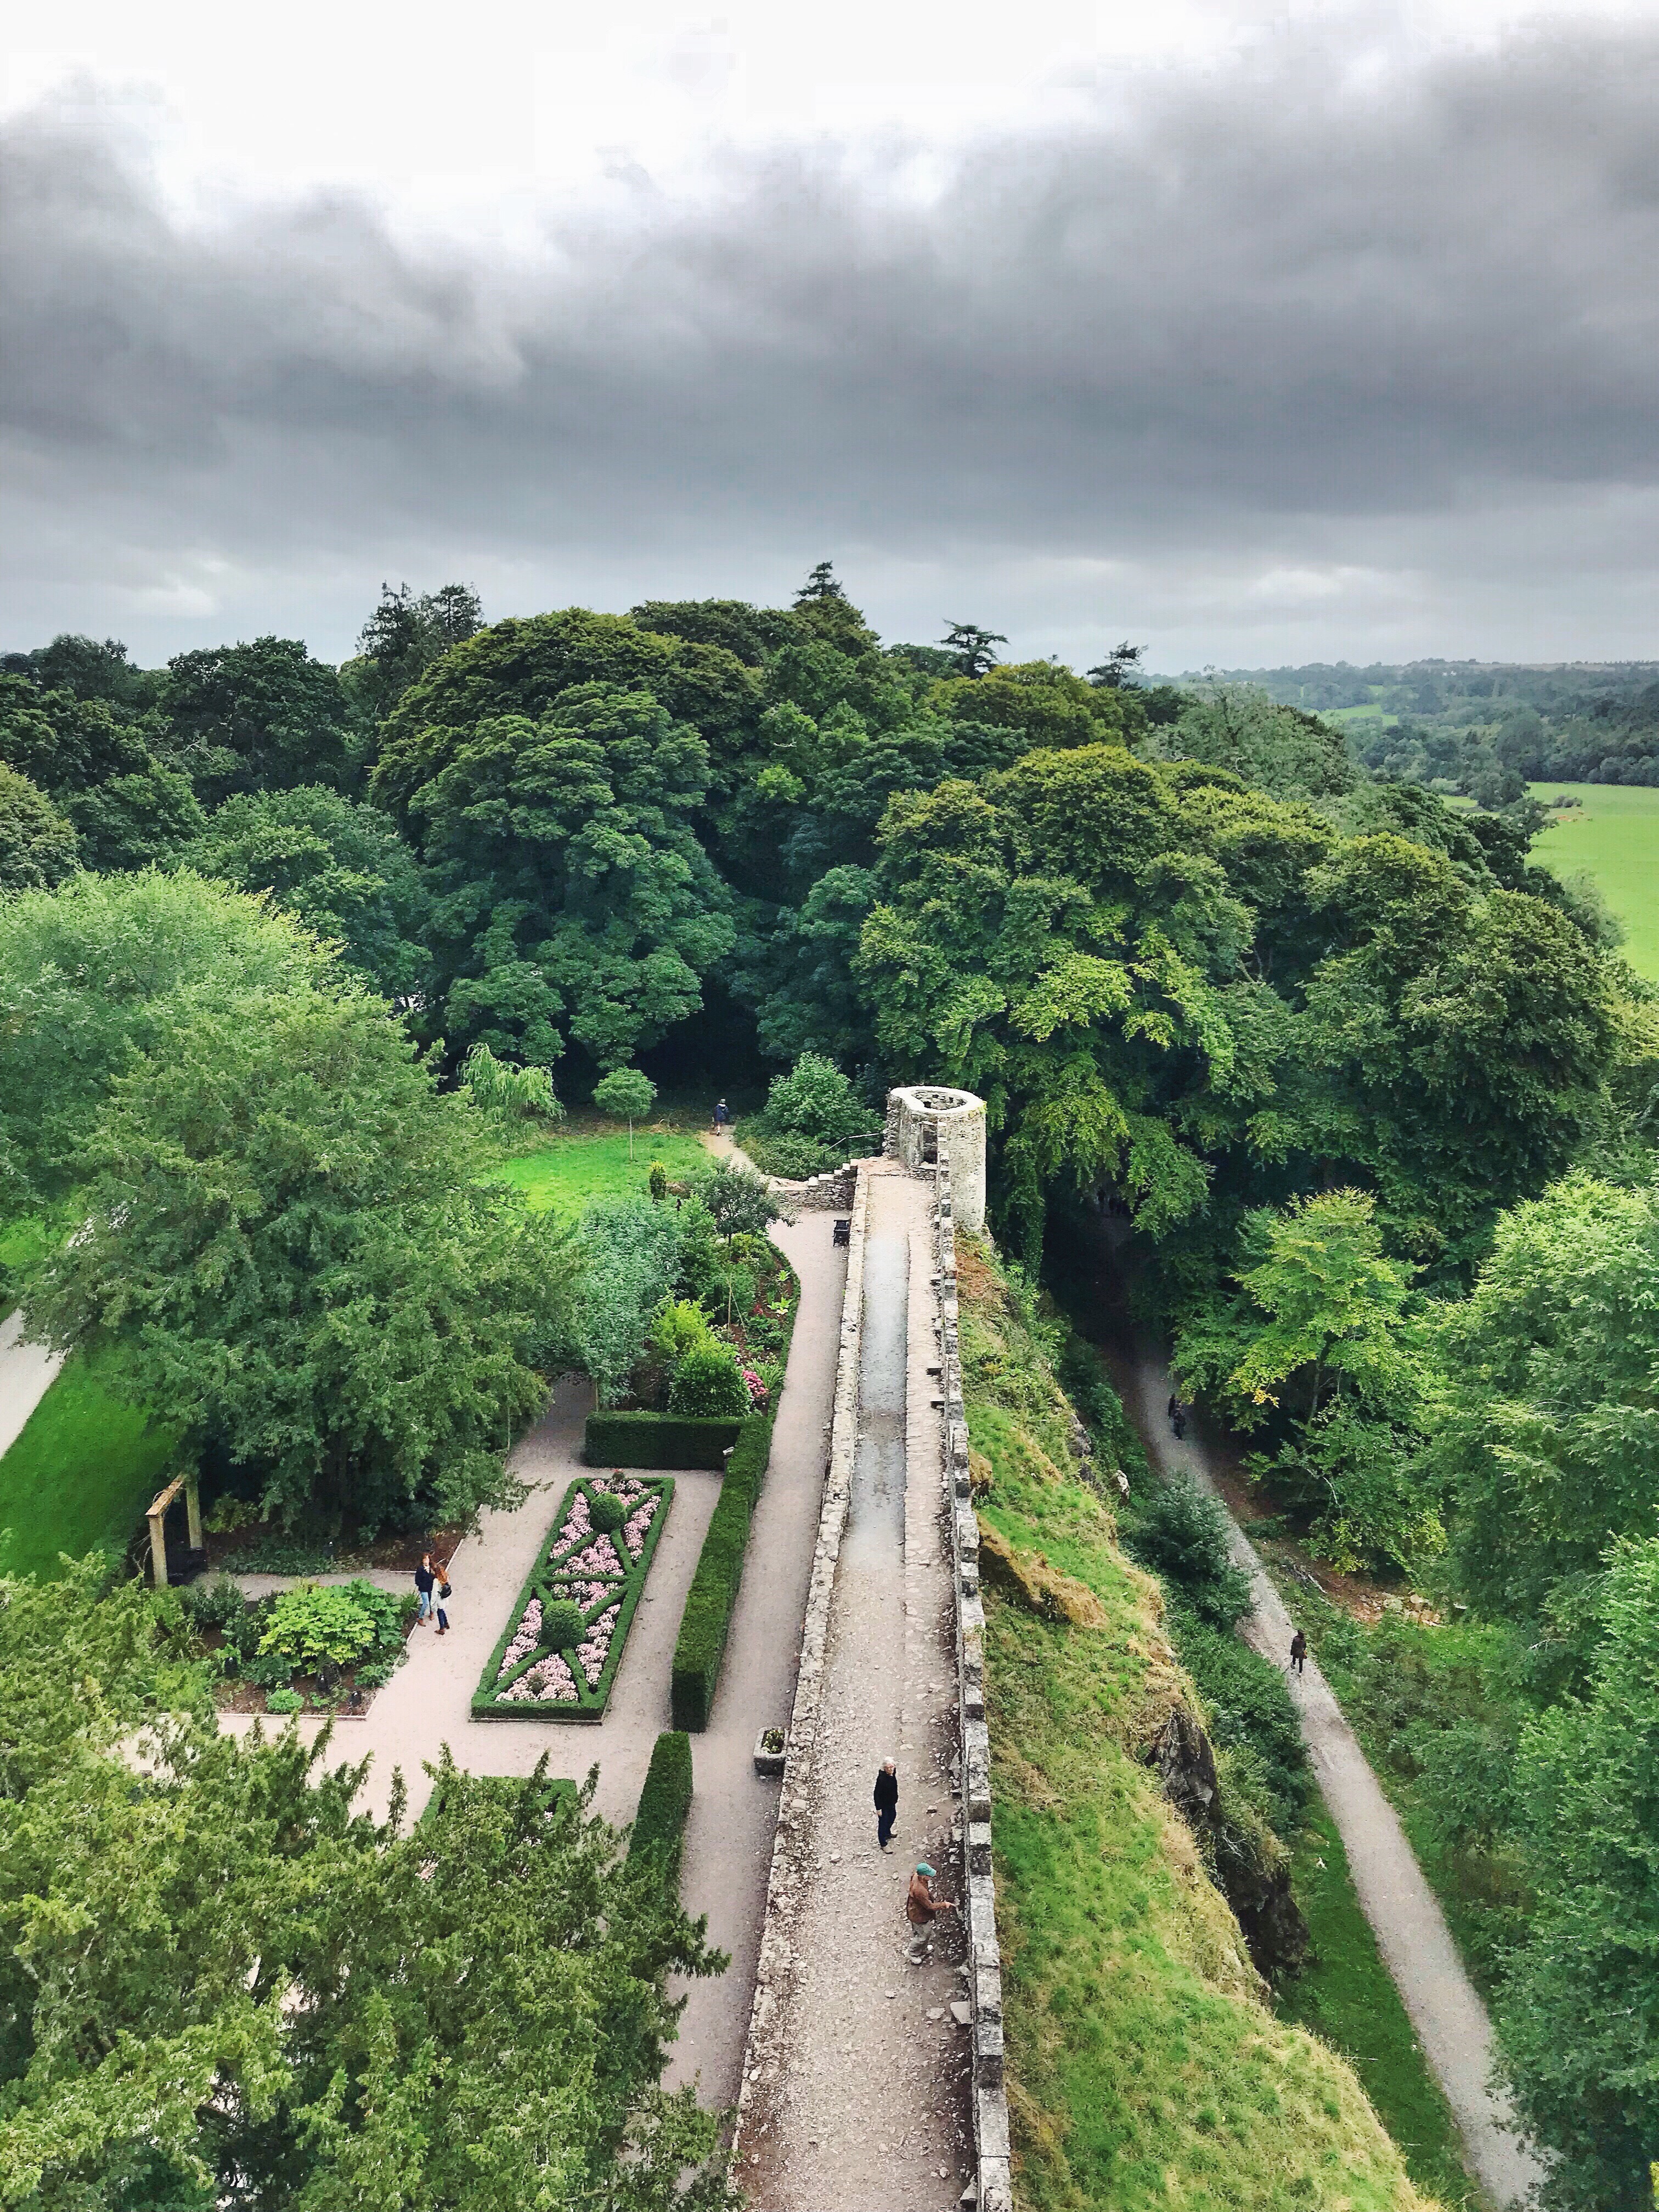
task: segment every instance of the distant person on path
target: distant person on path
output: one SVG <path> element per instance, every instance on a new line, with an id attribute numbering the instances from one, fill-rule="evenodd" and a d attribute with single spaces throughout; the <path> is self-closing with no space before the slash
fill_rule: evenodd
<path id="1" fill-rule="evenodd" d="M 1173 1431 L 1176 1440 L 1184 1440 L 1187 1416 L 1187 1408 L 1177 1401 L 1172 1418 Z"/>
<path id="2" fill-rule="evenodd" d="M 452 1593 L 452 1587 L 446 1570 L 441 1570 L 439 1583 L 435 1595 L 436 1615 L 439 1636 L 442 1637 L 450 1632 L 446 1607 Z"/>
<path id="3" fill-rule="evenodd" d="M 880 1849 L 886 1850 L 890 1843 L 896 1819 L 898 1796 L 895 1763 L 890 1759 L 884 1761 L 874 1781 L 873 1801 L 878 1815 L 878 1843 Z"/>
<path id="4" fill-rule="evenodd" d="M 1172 1392 L 1169 1399 L 1166 1410 L 1167 1417 L 1173 1424 L 1179 1407 L 1179 1401 Z"/>
<path id="5" fill-rule="evenodd" d="M 1304 1632 L 1298 1627 L 1294 1632 L 1290 1650 L 1291 1670 L 1299 1676 L 1304 1673 L 1304 1662 L 1308 1647 Z"/>
<path id="6" fill-rule="evenodd" d="M 912 1962 L 920 1963 L 928 1954 L 927 1932 L 939 1913 L 956 1911 L 954 1903 L 935 1897 L 931 1886 L 936 1875 L 930 1864 L 919 1863 L 911 1878 L 906 1899 L 906 1914 L 914 1932 L 909 1954 Z"/>
<path id="7" fill-rule="evenodd" d="M 730 1121 L 729 1109 L 723 1097 L 717 1101 L 714 1109 L 713 1126 L 716 1133 L 721 1133 Z"/>
<path id="8" fill-rule="evenodd" d="M 433 1609 L 434 1583 L 436 1579 L 433 1569 L 431 1553 L 424 1553 L 414 1576 L 415 1587 L 419 1595 L 418 1626 L 429 1623 Z"/>

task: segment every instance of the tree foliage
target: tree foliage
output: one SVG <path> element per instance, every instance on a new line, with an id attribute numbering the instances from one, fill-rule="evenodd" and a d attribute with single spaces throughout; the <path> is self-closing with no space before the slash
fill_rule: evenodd
<path id="1" fill-rule="evenodd" d="M 317 1502 L 367 1523 L 461 1518 L 504 1492 L 501 1453 L 546 1397 L 542 1374 L 568 1336 L 577 1263 L 564 1231 L 503 1188 L 477 1183 L 482 1160 L 465 1103 L 437 1096 L 432 1074 L 379 1000 L 313 987 L 266 992 L 181 991 L 155 1012 L 146 1059 L 115 1079 L 108 1107 L 72 1162 L 88 1207 L 83 1233 L 42 1261 L 25 1301 L 30 1325 L 58 1345 L 119 1343 L 123 1385 L 139 1404 L 161 1407 L 198 1449 L 211 1446 L 258 1476 L 265 1508 L 290 1518 Z"/>
<path id="2" fill-rule="evenodd" d="M 79 857 L 74 825 L 28 778 L 0 763 L 0 892 L 49 889 L 75 870 Z"/>
<path id="3" fill-rule="evenodd" d="M 721 1966 L 659 1874 L 628 1864 L 619 1837 L 590 1814 L 591 1792 L 549 1794 L 542 1769 L 523 1784 L 477 1783 L 445 1763 L 435 1779 L 441 1814 L 406 1832 L 400 1782 L 385 1824 L 350 1810 L 366 1769 L 328 1765 L 330 1744 L 222 1735 L 194 1672 L 168 1660 L 158 1632 L 177 1605 L 131 1585 L 103 1598 L 89 1569 L 48 1589 L 9 1585 L 0 1614 L 0 1692 L 8 1784 L 0 1796 L 0 2197 L 49 2212 L 117 2205 L 202 2212 L 228 2204 L 324 2212 L 442 2204 L 472 2212 L 508 2203 L 563 2212 L 726 2212 L 732 2201 L 717 2151 L 720 2117 L 659 2086 L 678 2007 L 668 1980 Z"/>

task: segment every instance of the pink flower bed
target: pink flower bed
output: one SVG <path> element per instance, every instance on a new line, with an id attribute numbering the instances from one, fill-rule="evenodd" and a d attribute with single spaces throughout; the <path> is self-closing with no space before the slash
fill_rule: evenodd
<path id="1" fill-rule="evenodd" d="M 617 1470 L 605 1478 L 586 1477 L 570 1486 L 558 1524 L 522 1595 L 520 1613 L 494 1671 L 474 1701 L 474 1711 L 528 1707 L 603 1709 L 600 1685 L 618 1655 L 617 1634 L 645 1573 L 655 1528 L 672 1494 L 671 1478 L 638 1479 Z M 576 1644 L 552 1651 L 545 1642 L 549 1607 L 573 1604 L 582 1617 L 581 1634 Z M 605 1493 L 617 1497 L 628 1516 L 615 1534 L 594 1528 L 590 1498 Z"/>

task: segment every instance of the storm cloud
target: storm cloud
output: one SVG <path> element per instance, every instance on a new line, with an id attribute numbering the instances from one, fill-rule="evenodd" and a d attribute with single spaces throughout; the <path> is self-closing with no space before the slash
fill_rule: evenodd
<path id="1" fill-rule="evenodd" d="M 945 159 L 918 143 L 816 143 L 713 156 L 691 188 L 626 173 L 579 211 L 548 210 L 534 246 L 408 245 L 373 204 L 336 194 L 185 221 L 167 203 L 142 149 L 89 105 L 34 110 L 4 126 L 3 457 L 8 646 L 65 627 L 121 629 L 148 657 L 236 629 L 297 628 L 340 653 L 383 574 L 480 574 L 491 612 L 702 589 L 777 596 L 829 553 L 888 634 L 930 635 L 944 613 L 996 621 L 1024 648 L 1077 655 L 1134 628 L 1161 664 L 1392 650 L 1552 656 L 1651 653 L 1659 470 L 1659 32 L 1632 27 L 1540 33 L 1498 51 L 1353 67 L 1331 43 L 1299 40 L 1224 68 L 1103 75 L 1066 128 L 981 136 Z"/>

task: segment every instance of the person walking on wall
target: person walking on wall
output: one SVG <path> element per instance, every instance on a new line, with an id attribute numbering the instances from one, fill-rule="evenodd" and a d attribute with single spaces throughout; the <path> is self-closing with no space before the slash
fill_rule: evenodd
<path id="1" fill-rule="evenodd" d="M 432 1614 L 435 1580 L 430 1552 L 422 1553 L 421 1563 L 414 1575 L 415 1586 L 419 1596 L 418 1625 L 428 1624 Z"/>
<path id="2" fill-rule="evenodd" d="M 452 1586 L 447 1576 L 447 1569 L 440 1569 L 438 1572 L 439 1577 L 434 1601 L 436 1609 L 437 1632 L 440 1638 L 450 1632 L 446 1606 L 452 1594 Z"/>
<path id="3" fill-rule="evenodd" d="M 1298 1626 L 1294 1632 L 1290 1649 L 1291 1670 L 1298 1676 L 1303 1674 L 1308 1646 L 1304 1632 Z"/>
<path id="4" fill-rule="evenodd" d="M 885 1851 L 890 1840 L 896 1819 L 898 1796 L 895 1763 L 890 1758 L 884 1761 L 875 1778 L 873 1801 L 878 1817 L 878 1843 L 880 1849 Z"/>

